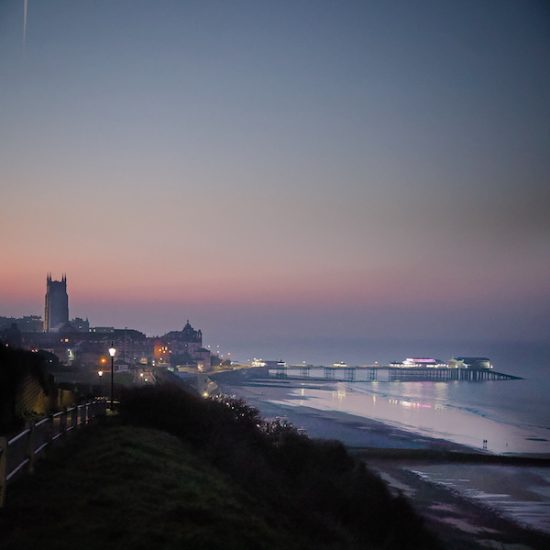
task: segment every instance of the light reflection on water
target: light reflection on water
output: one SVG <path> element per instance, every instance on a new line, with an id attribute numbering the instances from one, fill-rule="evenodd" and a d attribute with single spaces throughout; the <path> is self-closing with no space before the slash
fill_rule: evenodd
<path id="1" fill-rule="evenodd" d="M 483 440 L 487 440 L 487 450 L 498 453 L 550 453 L 550 443 L 547 439 L 550 434 L 549 428 L 509 422 L 509 417 L 504 421 L 489 403 L 485 408 L 478 403 L 450 403 L 450 390 L 455 389 L 450 383 L 421 383 L 415 382 L 379 384 L 375 383 L 342 383 L 321 384 L 314 387 L 303 387 L 291 389 L 289 397 L 300 396 L 299 402 L 291 398 L 285 403 L 295 405 L 299 404 L 326 411 L 333 410 L 381 421 L 410 431 L 414 431 L 428 436 L 450 440 L 454 442 L 477 448 L 483 448 Z M 476 386 L 464 385 L 458 389 L 462 391 Z"/>

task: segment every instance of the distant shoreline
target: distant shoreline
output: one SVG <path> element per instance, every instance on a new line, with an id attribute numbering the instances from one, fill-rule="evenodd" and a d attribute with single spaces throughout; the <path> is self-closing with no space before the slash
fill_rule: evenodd
<path id="1" fill-rule="evenodd" d="M 352 447 L 348 446 L 349 450 L 355 455 L 363 458 L 384 459 L 395 461 L 434 462 L 445 462 L 468 463 L 519 466 L 550 467 L 550 455 L 503 455 L 491 453 L 484 453 L 473 451 L 447 450 L 431 448 L 425 449 L 396 449 L 369 447 Z"/>
<path id="2" fill-rule="evenodd" d="M 250 373 L 234 372 L 221 373 L 215 377 L 216 382 L 224 393 L 235 394 L 260 410 L 261 415 L 268 418 L 285 417 L 298 428 L 304 428 L 310 437 L 339 440 L 351 449 L 411 449 L 455 451 L 475 453 L 475 449 L 443 439 L 433 438 L 392 426 L 384 422 L 337 411 L 321 411 L 304 405 L 292 406 L 263 401 L 262 388 L 267 387 L 271 389 L 279 387 L 286 388 L 284 381 L 273 380 L 268 385 L 257 379 L 255 384 L 250 377 Z M 304 426 L 304 422 L 308 422 L 309 426 Z M 367 439 L 372 444 L 366 445 Z M 359 429 L 361 437 L 357 437 Z"/>

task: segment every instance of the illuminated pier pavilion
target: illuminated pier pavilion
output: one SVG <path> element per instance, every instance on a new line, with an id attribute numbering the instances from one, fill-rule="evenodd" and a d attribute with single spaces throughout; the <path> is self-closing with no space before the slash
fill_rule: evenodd
<path id="1" fill-rule="evenodd" d="M 351 382 L 364 382 L 423 381 L 445 382 L 450 381 L 488 381 L 521 379 L 518 377 L 498 372 L 490 368 L 473 368 L 466 366 L 449 366 L 445 364 L 434 366 L 398 366 L 394 364 L 386 366 L 358 366 L 354 367 L 346 366 L 316 366 L 308 365 L 288 366 L 282 363 L 269 368 L 269 375 L 277 378 L 315 380 L 329 380 Z"/>

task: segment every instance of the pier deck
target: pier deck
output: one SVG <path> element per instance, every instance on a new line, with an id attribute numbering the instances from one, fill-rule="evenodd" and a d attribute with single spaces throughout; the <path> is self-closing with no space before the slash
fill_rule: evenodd
<path id="1" fill-rule="evenodd" d="M 290 366 L 286 367 L 269 368 L 269 375 L 278 378 L 317 380 L 330 380 L 352 382 L 363 382 L 376 381 L 380 382 L 403 381 L 473 381 L 518 380 L 518 377 L 498 372 L 491 369 L 452 368 L 433 368 L 413 367 L 409 368 L 389 367 L 333 367 L 311 366 Z"/>

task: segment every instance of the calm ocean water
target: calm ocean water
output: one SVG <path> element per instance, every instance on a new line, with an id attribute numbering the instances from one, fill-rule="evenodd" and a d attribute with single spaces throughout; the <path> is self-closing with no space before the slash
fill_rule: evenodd
<path id="1" fill-rule="evenodd" d="M 285 397 L 279 396 L 271 398 L 274 403 L 289 406 L 303 406 L 327 412 L 336 411 L 383 422 L 408 431 L 481 449 L 485 439 L 487 451 L 501 453 L 550 453 L 550 418 L 546 396 L 540 393 L 536 382 L 523 381 L 474 383 L 462 382 L 441 383 L 421 382 L 363 383 L 324 383 L 312 385 L 306 383 L 292 382 Z M 263 399 L 270 400 L 269 390 Z"/>

